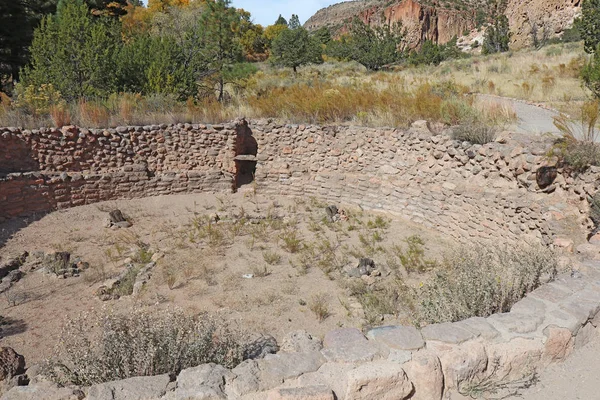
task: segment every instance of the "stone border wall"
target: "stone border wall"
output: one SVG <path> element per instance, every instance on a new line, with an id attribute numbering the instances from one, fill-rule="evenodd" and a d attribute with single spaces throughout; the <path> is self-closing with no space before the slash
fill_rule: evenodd
<path id="1" fill-rule="evenodd" d="M 423 121 L 408 130 L 283 125 L 266 121 L 253 121 L 249 128 L 245 123 L 209 126 L 195 125 L 128 127 L 106 130 L 88 130 L 71 127 L 26 131 L 10 128 L 0 129 L 0 220 L 105 200 L 179 193 L 232 190 L 235 174 L 235 149 L 238 136 L 252 133 L 258 145 L 256 179 L 260 193 L 320 197 L 336 203 L 348 203 L 393 212 L 464 241 L 476 239 L 518 242 L 528 238 L 549 243 L 565 225 L 588 227 L 587 199 L 597 191 L 598 171 L 594 169 L 575 179 L 558 174 L 553 183 L 541 190 L 536 181 L 536 171 L 547 163 L 545 156 L 547 144 L 518 141 L 505 137 L 483 146 L 453 141 L 446 134 L 434 135 Z M 87 399 L 165 398 L 294 399 L 318 400 L 345 399 L 440 399 L 449 390 L 468 392 L 506 382 L 522 382 L 544 366 L 561 360 L 596 336 L 600 319 L 600 273 L 593 261 L 581 272 L 566 275 L 538 289 L 513 306 L 511 312 L 453 323 L 429 325 L 419 330 L 413 327 L 393 326 L 371 329 L 365 336 L 357 329 L 340 329 L 327 333 L 322 344 L 301 331 L 289 335 L 279 352 L 258 360 L 247 360 L 231 371 L 212 363 L 183 371 L 173 384 L 168 376 L 140 377 L 83 388 Z M 13 388 L 2 398 L 17 399 L 32 393 L 62 396 L 76 395 L 80 389 L 55 387 L 44 381 L 34 381 L 30 386 Z"/>
<path id="2" fill-rule="evenodd" d="M 471 318 L 460 322 L 429 325 L 421 329 L 407 326 L 388 326 L 371 329 L 365 336 L 358 329 L 344 328 L 327 333 L 322 344 L 303 331 L 290 333 L 283 342 L 281 351 L 256 360 L 247 360 L 230 370 L 216 364 L 206 364 L 181 371 L 175 382 L 170 382 L 169 376 L 139 377 L 81 388 L 59 388 L 38 377 L 28 386 L 16 386 L 1 398 L 7 400 L 38 398 L 80 398 L 83 390 L 86 400 L 128 400 L 133 398 L 174 400 L 195 399 L 270 400 L 382 400 L 386 399 L 441 400 L 450 390 L 473 395 L 483 390 L 514 389 L 532 380 L 540 369 L 563 360 L 598 334 L 600 327 L 600 275 L 597 264 L 590 264 L 586 275 L 561 275 L 556 281 L 539 288 L 514 305 L 509 313 L 498 314 L 485 318 Z"/>
<path id="3" fill-rule="evenodd" d="M 260 193 L 302 196 L 317 196 L 336 203 L 355 204 L 367 209 L 379 209 L 394 213 L 463 241 L 501 239 L 511 242 L 530 240 L 551 243 L 560 233 L 565 220 L 582 227 L 582 232 L 590 226 L 587 217 L 587 198 L 595 193 L 598 185 L 595 170 L 576 179 L 559 175 L 553 184 L 541 191 L 536 182 L 536 171 L 547 163 L 546 154 L 548 143 L 525 143 L 507 138 L 481 146 L 454 141 L 446 134 L 433 135 L 425 122 L 415 123 L 410 130 L 282 125 L 267 121 L 252 121 L 249 128 L 243 124 L 209 125 L 188 124 L 100 129 L 65 127 L 61 129 L 20 130 L 13 128 L 0 128 L 0 170 L 5 172 L 0 179 L 0 221 L 36 213 L 112 199 L 210 191 L 230 191 L 234 186 L 236 136 L 252 134 L 258 145 L 256 180 Z M 24 172 L 35 165 L 36 170 Z"/>

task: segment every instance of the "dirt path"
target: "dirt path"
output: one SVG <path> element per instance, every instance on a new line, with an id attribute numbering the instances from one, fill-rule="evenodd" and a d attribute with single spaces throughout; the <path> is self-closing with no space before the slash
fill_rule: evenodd
<path id="1" fill-rule="evenodd" d="M 600 399 L 600 336 L 597 336 L 592 342 L 577 350 L 564 362 L 552 365 L 540 373 L 540 380 L 538 384 L 524 391 L 519 395 L 507 398 L 511 400 L 523 399 L 528 400 L 587 400 Z"/>

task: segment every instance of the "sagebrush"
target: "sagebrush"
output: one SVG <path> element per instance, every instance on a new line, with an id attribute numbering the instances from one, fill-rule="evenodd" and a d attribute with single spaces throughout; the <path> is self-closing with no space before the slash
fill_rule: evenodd
<path id="1" fill-rule="evenodd" d="M 528 293 L 555 277 L 559 269 L 558 257 L 554 252 L 542 246 L 495 246 L 474 245 L 468 247 L 464 247 L 447 256 L 442 267 L 436 270 L 432 278 L 414 291 L 413 298 L 416 321 L 420 324 L 460 321 L 474 316 L 484 317 L 497 313 L 508 312 L 513 305 Z"/>
<path id="2" fill-rule="evenodd" d="M 47 362 L 46 374 L 57 383 L 64 384 L 89 385 L 132 377 L 165 374 L 175 377 L 181 370 L 206 363 L 217 363 L 229 368 L 234 367 L 242 361 L 245 347 L 244 333 L 206 314 L 193 318 L 178 310 L 154 311 L 146 309 L 135 309 L 130 312 L 121 314 L 107 311 L 83 314 L 76 318 L 68 320 L 63 330 L 55 357 Z"/>

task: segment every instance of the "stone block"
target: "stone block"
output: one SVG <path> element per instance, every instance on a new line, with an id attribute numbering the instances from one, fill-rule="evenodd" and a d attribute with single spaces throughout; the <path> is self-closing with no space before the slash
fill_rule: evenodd
<path id="1" fill-rule="evenodd" d="M 414 393 L 410 400 L 441 400 L 444 388 L 444 378 L 440 361 L 436 354 L 430 351 L 424 350 L 415 353 L 411 361 L 402 366 L 407 375 L 414 387 Z"/>
<path id="2" fill-rule="evenodd" d="M 344 328 L 331 331 L 326 334 L 323 342 L 324 348 L 321 352 L 329 362 L 351 362 L 370 361 L 380 354 L 376 345 L 368 341 L 358 329 L 354 328 Z"/>
<path id="3" fill-rule="evenodd" d="M 225 381 L 233 378 L 233 373 L 219 364 L 204 364 L 199 366 L 182 370 L 177 378 L 176 385 L 174 390 L 167 393 L 164 398 L 166 400 L 213 400 L 226 398 L 224 391 Z"/>
<path id="4" fill-rule="evenodd" d="M 434 324 L 426 326 L 420 330 L 425 341 L 436 341 L 453 344 L 458 344 L 474 338 L 475 335 L 458 324 L 450 323 L 442 323 L 438 324 Z"/>
<path id="5" fill-rule="evenodd" d="M 460 327 L 470 332 L 477 337 L 489 340 L 494 339 L 500 335 L 500 332 L 487 322 L 485 318 L 479 317 L 473 317 L 456 323 Z"/>
<path id="6" fill-rule="evenodd" d="M 376 361 L 363 364 L 348 372 L 347 379 L 347 387 L 345 395 L 345 400 L 402 400 L 408 398 L 413 390 L 413 386 L 402 367 L 395 363 L 387 361 Z"/>
<path id="7" fill-rule="evenodd" d="M 388 348 L 396 350 L 417 350 L 424 347 L 425 343 L 421 334 L 416 328 L 408 326 L 385 326 L 372 329 L 367 333 L 367 338 L 383 345 Z"/>
<path id="8" fill-rule="evenodd" d="M 565 328 L 554 326 L 547 326 L 543 332 L 546 337 L 542 359 L 542 363 L 545 364 L 561 361 L 569 355 L 573 348 L 573 337 L 571 331 Z"/>
<path id="9" fill-rule="evenodd" d="M 511 313 L 507 313 L 495 314 L 486 318 L 488 322 L 501 332 L 507 333 L 528 334 L 536 331 L 544 321 L 544 315 L 528 315 L 509 312 Z"/>

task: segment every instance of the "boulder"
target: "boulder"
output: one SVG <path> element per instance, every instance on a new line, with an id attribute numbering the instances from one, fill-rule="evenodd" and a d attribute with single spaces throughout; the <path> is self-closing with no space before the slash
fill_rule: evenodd
<path id="1" fill-rule="evenodd" d="M 387 361 L 376 361 L 360 365 L 360 366 L 348 372 L 347 381 L 347 386 L 345 400 L 398 400 L 407 399 L 411 394 L 413 390 L 413 385 L 400 365 Z"/>
<path id="2" fill-rule="evenodd" d="M 29 254 L 28 252 L 23 252 L 17 256 L 9 259 L 5 262 L 0 265 L 0 279 L 1 279 L 8 275 L 11 271 L 19 269 L 26 261 Z"/>
<path id="3" fill-rule="evenodd" d="M 557 176 L 557 168 L 550 166 L 542 166 L 537 170 L 536 175 L 536 182 L 540 189 L 544 189 L 550 186 L 555 180 Z"/>
<path id="4" fill-rule="evenodd" d="M 444 378 L 440 361 L 438 357 L 432 352 L 424 350 L 415 353 L 411 361 L 401 365 L 414 387 L 414 393 L 410 400 L 441 400 L 444 388 Z"/>
<path id="5" fill-rule="evenodd" d="M 226 380 L 234 378 L 232 372 L 220 365 L 212 363 L 198 366 L 181 371 L 177 378 L 175 389 L 167 393 L 164 400 L 206 400 L 227 399 L 224 390 Z"/>
<path id="6" fill-rule="evenodd" d="M 263 335 L 248 344 L 247 345 L 244 352 L 244 359 L 259 359 L 263 358 L 268 354 L 272 354 L 276 353 L 279 349 L 276 339 L 272 336 L 268 335 Z"/>
<path id="7" fill-rule="evenodd" d="M 379 355 L 378 347 L 374 344 L 368 341 L 358 329 L 354 328 L 343 328 L 328 332 L 325 336 L 323 344 L 325 348 L 321 351 L 329 362 L 351 362 L 370 361 Z"/>
<path id="8" fill-rule="evenodd" d="M 25 360 L 23 356 L 19 354 L 13 349 L 9 347 L 0 347 L 0 382 L 5 380 L 24 373 L 25 371 Z"/>

